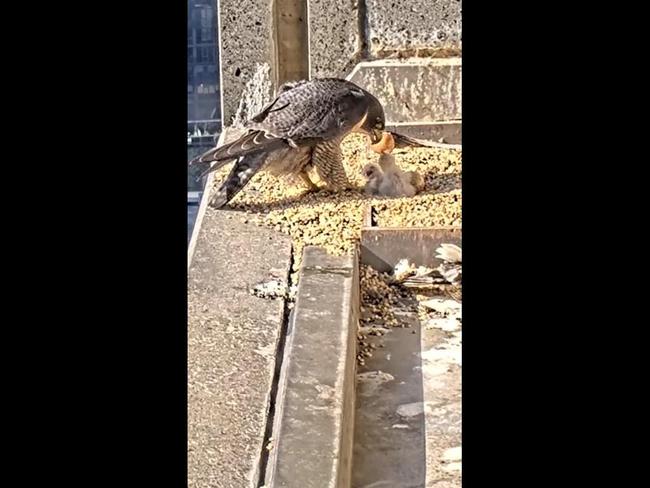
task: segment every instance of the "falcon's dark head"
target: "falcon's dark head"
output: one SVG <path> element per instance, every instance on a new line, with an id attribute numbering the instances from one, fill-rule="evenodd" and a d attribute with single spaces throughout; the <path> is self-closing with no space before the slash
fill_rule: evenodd
<path id="1" fill-rule="evenodd" d="M 360 129 L 369 135 L 372 144 L 376 144 L 381 140 L 383 132 L 385 128 L 385 117 L 383 108 L 380 102 L 375 97 L 368 93 L 367 95 L 369 102 L 367 114 L 364 122 Z"/>

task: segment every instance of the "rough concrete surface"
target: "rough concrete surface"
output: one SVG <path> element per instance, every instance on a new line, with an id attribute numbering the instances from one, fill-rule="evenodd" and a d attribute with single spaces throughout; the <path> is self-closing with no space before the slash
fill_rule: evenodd
<path id="1" fill-rule="evenodd" d="M 391 52 L 412 49 L 460 48 L 462 36 L 462 3 L 458 0 L 366 0 L 368 29 L 370 50 L 372 55 L 387 54 Z"/>
<path id="2" fill-rule="evenodd" d="M 284 358 L 277 399 L 272 448 L 267 471 L 266 485 L 270 487 L 313 488 L 336 488 L 350 486 L 353 438 L 356 332 L 358 321 L 358 274 L 355 256 L 337 257 L 328 255 L 320 248 L 310 246 L 305 248 L 295 307 L 287 336 Z"/>
<path id="3" fill-rule="evenodd" d="M 378 60 L 358 64 L 348 78 L 373 94 L 379 99 L 385 110 L 387 124 L 410 122 L 432 122 L 456 120 L 462 119 L 462 63 L 460 58 L 414 58 L 407 60 Z"/>
<path id="4" fill-rule="evenodd" d="M 263 64 L 257 66 L 250 80 L 247 81 L 241 94 L 238 102 L 237 109 L 233 118 L 231 129 L 240 129 L 244 127 L 246 122 L 254 116 L 261 112 L 264 107 L 272 98 L 274 91 L 274 85 L 271 79 L 271 70 L 269 64 Z"/>
<path id="5" fill-rule="evenodd" d="M 420 324 L 415 314 L 400 314 L 401 322 L 410 324 L 409 328 L 394 328 L 386 331 L 380 340 L 369 341 L 380 345 L 359 369 L 358 375 L 354 453 L 353 488 L 383 487 L 388 488 L 461 488 L 461 350 L 460 329 L 452 333 Z M 394 307 L 393 312 L 399 312 L 399 308 Z"/>
<path id="6" fill-rule="evenodd" d="M 460 488 L 461 484 L 462 459 L 461 448 L 462 439 L 461 432 L 462 423 L 461 412 L 461 330 L 451 333 L 435 329 L 425 328 L 422 335 L 422 349 L 421 353 L 423 385 L 423 407 L 426 435 L 426 488 L 440 488 L 442 483 L 447 483 L 449 487 Z"/>
<path id="7" fill-rule="evenodd" d="M 418 354 L 420 350 L 420 327 L 398 328 L 387 331 L 380 342 L 385 347 L 374 349 L 372 358 L 367 358 L 366 365 L 359 367 L 357 389 L 358 393 L 355 430 L 353 488 L 375 487 L 398 488 L 425 487 L 426 474 L 425 427 L 423 413 L 423 391 L 421 361 Z M 415 321 L 409 316 L 409 322 Z"/>
<path id="8" fill-rule="evenodd" d="M 275 364 L 275 357 L 283 316 L 283 301 L 255 297 L 248 291 L 254 284 L 275 277 L 286 279 L 289 269 L 291 244 L 288 237 L 254 225 L 241 223 L 242 213 L 207 209 L 202 221 L 188 277 L 188 486 L 199 488 L 215 487 L 232 488 L 256 486 Z"/>
<path id="9" fill-rule="evenodd" d="M 344 77 L 352 68 L 352 61 L 361 50 L 361 39 L 359 31 L 359 25 L 358 0 L 309 0 L 310 73 L 311 77 Z"/>
<path id="10" fill-rule="evenodd" d="M 406 122 L 400 123 L 394 123 L 387 126 L 387 130 L 412 137 L 425 140 L 435 141 L 447 144 L 462 144 L 462 124 L 459 120 L 433 123 L 429 122 L 419 123 L 410 123 Z"/>
<path id="11" fill-rule="evenodd" d="M 239 105 L 247 83 L 251 81 L 256 71 L 262 70 L 268 73 L 268 67 L 273 65 L 272 27 L 271 0 L 219 0 L 220 26 L 221 88 L 223 104 L 223 116 L 224 126 L 230 125 Z"/>
<path id="12" fill-rule="evenodd" d="M 416 291 L 402 289 L 399 298 L 390 301 L 390 314 L 397 316 L 398 325 L 382 329 L 382 335 L 370 335 L 367 331 L 362 339 L 372 348 L 372 354 L 358 370 L 355 428 L 353 488 L 460 488 L 462 467 L 461 406 L 462 354 L 462 323 L 461 304 L 445 297 L 427 297 Z M 383 229 L 379 228 L 362 236 L 361 264 L 379 264 L 377 270 L 390 271 L 399 259 L 406 258 L 416 266 L 423 265 L 435 268 L 440 263 L 430 252 L 444 242 L 460 245 L 462 241 L 460 229 L 413 230 Z M 361 317 L 367 329 L 375 326 L 367 321 L 372 316 L 366 308 Z M 367 296 L 367 287 L 360 296 Z M 423 307 L 432 313 L 423 313 Z"/>
<path id="13" fill-rule="evenodd" d="M 368 0 L 360 6 L 359 0 L 308 0 L 310 77 L 345 77 L 353 68 L 356 61 L 362 57 L 380 58 L 415 55 L 447 58 L 461 53 L 461 2 L 453 0 L 422 0 L 398 1 Z M 220 26 L 221 86 L 224 126 L 232 125 L 235 114 L 239 112 L 237 124 L 253 115 L 273 94 L 276 88 L 276 54 L 272 0 L 219 0 Z M 405 75 L 412 80 L 404 84 L 393 79 L 386 89 L 410 94 L 405 98 L 400 96 L 392 110 L 401 115 L 391 122 L 452 120 L 460 118 L 459 81 L 459 68 L 449 68 L 452 74 L 446 74 L 444 69 L 437 68 L 438 73 L 431 74 L 422 68 L 418 72 Z M 386 68 L 387 75 L 378 75 L 377 91 L 383 91 L 381 82 L 395 78 L 390 68 Z M 453 101 L 452 112 L 440 111 L 440 106 L 446 97 Z M 421 79 L 432 79 L 434 88 L 420 87 Z M 434 111 L 429 118 L 410 112 L 416 108 L 420 112 Z M 364 39 L 368 44 L 368 53 L 362 46 Z M 389 101 L 394 93 L 381 100 Z M 410 106 L 404 111 L 404 101 Z M 430 61 L 430 57 L 417 58 Z"/>

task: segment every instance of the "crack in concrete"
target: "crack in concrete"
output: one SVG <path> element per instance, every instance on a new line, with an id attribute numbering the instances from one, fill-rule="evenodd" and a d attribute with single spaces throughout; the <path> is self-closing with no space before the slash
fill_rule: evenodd
<path id="1" fill-rule="evenodd" d="M 258 477 L 256 485 L 259 488 L 263 488 L 265 485 L 266 473 L 268 466 L 270 451 L 269 447 L 273 436 L 273 427 L 275 419 L 276 405 L 287 337 L 290 333 L 292 328 L 293 310 L 289 310 L 289 301 L 286 297 L 282 298 L 283 306 L 282 320 L 277 347 L 275 353 L 275 368 L 269 398 L 269 405 L 263 442 L 258 465 Z M 293 266 L 295 254 L 295 250 L 292 244 L 289 262 L 286 272 L 286 277 L 287 289 L 291 288 L 291 270 Z"/>

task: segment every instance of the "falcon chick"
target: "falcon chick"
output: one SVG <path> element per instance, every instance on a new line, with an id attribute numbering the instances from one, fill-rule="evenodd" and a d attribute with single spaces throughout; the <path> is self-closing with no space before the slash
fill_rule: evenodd
<path id="1" fill-rule="evenodd" d="M 234 142 L 210 150 L 191 161 L 190 165 L 203 165 L 208 167 L 200 177 L 220 168 L 232 160 L 237 161 L 209 204 L 217 208 L 223 207 L 237 195 L 257 172 L 263 169 L 276 176 L 297 175 L 312 189 L 318 188 L 307 175 L 310 168 L 314 168 L 329 189 L 341 189 L 349 186 L 342 160 L 340 144 L 345 137 L 353 131 L 368 135 L 372 144 L 380 143 L 385 124 L 384 110 L 377 98 L 353 83 L 342 79 L 325 78 L 287 83 L 281 86 L 275 99 L 246 124 L 247 132 Z"/>
<path id="2" fill-rule="evenodd" d="M 412 171 L 404 172 L 395 164 L 395 156 L 391 153 L 395 146 L 395 142 L 393 137 L 389 132 L 385 132 L 379 142 L 371 147 L 372 149 L 380 153 L 379 160 L 379 166 L 372 163 L 366 165 L 363 169 L 363 173 L 367 180 L 364 190 L 367 194 L 372 195 L 400 197 L 408 197 L 413 196 L 424 189 L 424 179 L 419 173 Z"/>
<path id="3" fill-rule="evenodd" d="M 382 182 L 383 174 L 380 167 L 376 164 L 372 163 L 367 163 L 364 167 L 362 171 L 363 176 L 368 180 L 364 188 L 364 192 L 369 195 L 379 195 L 379 188 Z"/>

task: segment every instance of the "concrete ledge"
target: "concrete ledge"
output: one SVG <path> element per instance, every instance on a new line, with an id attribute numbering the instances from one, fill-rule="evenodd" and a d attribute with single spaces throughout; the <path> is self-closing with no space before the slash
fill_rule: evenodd
<path id="1" fill-rule="evenodd" d="M 257 488 L 263 475 L 266 455 L 265 442 L 274 393 L 278 351 L 282 348 L 285 325 L 285 308 L 283 300 L 270 300 L 253 296 L 248 290 L 256 284 L 273 278 L 287 282 L 291 263 L 291 239 L 286 235 L 245 222 L 243 214 L 235 211 L 214 209 L 206 206 L 213 192 L 211 176 L 203 194 L 200 215 L 196 221 L 188 256 L 188 488 Z M 236 136 L 237 132 L 226 129 L 220 138 L 219 145 Z"/>
<path id="2" fill-rule="evenodd" d="M 212 185 L 213 187 L 214 172 L 208 175 L 206 181 L 203 193 L 200 201 L 198 210 L 194 225 L 188 246 L 188 271 L 189 271 L 196 246 L 197 239 L 200 231 L 201 226 L 209 201 Z M 221 133 L 217 142 L 217 146 L 223 145 L 226 137 L 226 130 L 221 132 Z"/>
<path id="3" fill-rule="evenodd" d="M 458 145 L 462 144 L 462 121 L 446 121 L 448 122 L 429 123 L 431 122 L 395 123 L 387 126 L 387 130 L 391 130 L 401 134 L 420 139 L 445 143 L 445 144 Z"/>
<path id="4" fill-rule="evenodd" d="M 341 257 L 330 256 L 318 247 L 305 247 L 296 302 L 289 326 L 281 375 L 279 380 L 272 448 L 267 469 L 266 487 L 329 488 L 350 487 L 351 473 L 354 417 L 356 332 L 358 321 L 358 271 L 357 256 Z"/>
<path id="5" fill-rule="evenodd" d="M 462 67 L 461 58 L 414 58 L 403 60 L 380 60 L 359 63 L 347 78 L 370 92 L 378 98 L 384 107 L 387 125 L 399 123 L 457 121 L 462 120 L 462 93 L 461 89 Z"/>
<path id="6" fill-rule="evenodd" d="M 199 207 L 193 230 L 188 247 L 188 271 L 189 271 L 196 247 L 197 240 L 201 230 L 201 226 L 210 200 L 214 189 L 214 171 L 206 177 L 206 181 Z M 239 128 L 225 127 L 219 137 L 216 145 L 220 146 L 226 143 L 233 141 L 242 134 L 243 130 Z"/>

